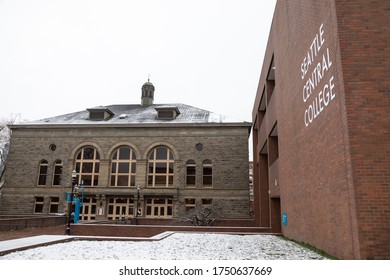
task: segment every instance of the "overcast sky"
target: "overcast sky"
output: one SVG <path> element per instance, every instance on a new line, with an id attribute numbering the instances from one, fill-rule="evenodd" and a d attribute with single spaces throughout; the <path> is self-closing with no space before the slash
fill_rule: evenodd
<path id="1" fill-rule="evenodd" d="M 0 0 L 0 118 L 6 118 L 13 114 L 20 114 L 22 120 L 35 120 L 81 110 L 95 106 L 117 104 L 140 104 L 142 84 L 149 78 L 155 87 L 155 103 L 183 103 L 242 120 L 251 122 L 251 114 L 276 0 L 261 1 L 257 0 L 129 0 L 117 1 L 89 0 Z"/>

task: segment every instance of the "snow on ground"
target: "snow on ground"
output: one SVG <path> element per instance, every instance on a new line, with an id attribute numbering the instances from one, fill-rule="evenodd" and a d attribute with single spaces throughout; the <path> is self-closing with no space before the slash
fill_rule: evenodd
<path id="1" fill-rule="evenodd" d="M 268 260 L 295 260 L 326 259 L 320 255 L 293 242 L 285 240 L 279 237 L 270 235 L 240 235 L 218 234 L 176 233 L 160 241 L 75 241 L 62 243 L 11 253 L 0 257 L 0 259 L 37 260 L 125 260 L 131 259 L 136 260 L 251 260 L 261 259 Z"/>

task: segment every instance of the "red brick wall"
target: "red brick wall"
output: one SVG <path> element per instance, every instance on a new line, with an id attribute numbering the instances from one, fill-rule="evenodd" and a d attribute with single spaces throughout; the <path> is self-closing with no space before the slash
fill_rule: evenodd
<path id="1" fill-rule="evenodd" d="M 270 233 L 271 230 L 257 227 L 219 227 L 215 226 L 205 227 L 185 226 L 161 225 L 128 225 L 86 224 L 79 224 L 75 225 L 71 225 L 71 235 L 88 236 L 99 236 L 132 237 L 150 237 L 168 231 L 183 232 L 181 231 L 189 232 L 232 233 Z"/>
<path id="2" fill-rule="evenodd" d="M 272 129 L 266 120 L 273 119 L 275 109 L 278 128 L 279 155 L 277 175 L 272 171 L 272 178 L 276 178 L 280 188 L 281 212 L 287 213 L 288 224 L 281 227 L 283 234 L 290 238 L 310 244 L 342 259 L 389 258 L 389 208 L 389 85 L 389 32 L 384 7 L 390 4 L 366 1 L 334 1 L 304 0 L 288 1 L 278 0 L 259 82 L 258 90 L 253 110 L 253 122 L 259 129 L 254 134 L 254 180 L 255 196 L 262 202 L 268 190 L 260 188 L 260 162 L 259 154 Z M 275 76 L 275 90 L 272 97 L 276 103 L 266 111 L 263 123 L 267 128 L 260 129 L 263 125 L 255 122 L 259 115 L 258 109 L 272 58 L 274 56 Z M 320 68 L 315 76 L 320 81 L 313 86 L 310 96 L 304 89 L 318 63 Z M 268 205 L 256 203 L 256 219 L 260 224 Z M 269 212 L 273 225 L 278 217 Z M 316 108 L 316 118 L 312 114 L 312 107 Z M 311 48 L 313 42 L 321 47 Z M 329 99 L 322 93 L 329 92 Z M 308 55 L 313 62 L 309 66 Z M 377 39 L 378 32 L 383 38 Z"/>
<path id="3" fill-rule="evenodd" d="M 360 1 L 358 6 L 355 2 L 343 1 L 337 1 L 337 21 L 339 29 L 339 39 L 343 68 L 344 86 L 346 94 L 346 106 L 354 187 L 356 200 L 356 207 L 361 255 L 363 259 L 390 258 L 390 26 L 389 22 L 390 14 L 390 1 Z"/>
<path id="4" fill-rule="evenodd" d="M 47 227 L 62 225 L 65 225 L 67 218 L 66 216 L 55 216 L 33 215 L 29 216 L 17 215 L 0 215 L 0 231 L 9 231 L 20 230 L 28 228 Z"/>

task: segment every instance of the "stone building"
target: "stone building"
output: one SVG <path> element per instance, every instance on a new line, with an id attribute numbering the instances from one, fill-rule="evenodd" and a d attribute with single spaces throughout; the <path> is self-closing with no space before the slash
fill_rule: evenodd
<path id="1" fill-rule="evenodd" d="M 197 206 L 209 207 L 213 206 L 221 219 L 249 219 L 248 160 L 248 140 L 251 124 L 247 122 L 235 121 L 208 111 L 182 104 L 154 104 L 154 85 L 148 81 L 142 87 L 141 103 L 133 105 L 114 105 L 90 108 L 83 111 L 11 126 L 12 134 L 5 183 L 0 203 L 0 214 L 47 214 L 66 213 L 68 208 L 65 195 L 71 191 L 72 171 L 76 171 L 76 183 L 84 188 L 84 197 L 81 220 L 88 221 L 99 219 L 112 220 L 135 217 L 138 208 L 140 221 L 146 223 L 166 223 L 173 219 L 185 216 L 187 212 Z"/>
<path id="2" fill-rule="evenodd" d="M 255 213 L 257 224 L 264 227 L 270 227 L 289 238 L 306 243 L 341 259 L 390 259 L 390 251 L 390 67 L 390 1 L 366 1 L 278 0 L 272 23 L 253 110 L 254 173 Z"/>

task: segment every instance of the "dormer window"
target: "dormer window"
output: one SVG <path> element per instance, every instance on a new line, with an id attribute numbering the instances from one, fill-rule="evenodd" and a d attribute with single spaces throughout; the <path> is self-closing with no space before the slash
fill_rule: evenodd
<path id="1" fill-rule="evenodd" d="M 160 106 L 155 108 L 156 112 L 157 110 L 157 119 L 164 120 L 172 120 L 176 118 L 180 113 L 179 109 L 175 106 Z"/>
<path id="2" fill-rule="evenodd" d="M 89 119 L 95 121 L 106 120 L 114 116 L 114 113 L 106 107 L 97 107 L 93 108 L 90 108 L 86 110 L 89 112 Z"/>
<path id="3" fill-rule="evenodd" d="M 173 119 L 174 117 L 174 111 L 172 111 L 166 110 L 168 111 L 162 110 L 164 111 L 158 111 L 158 119 Z"/>

